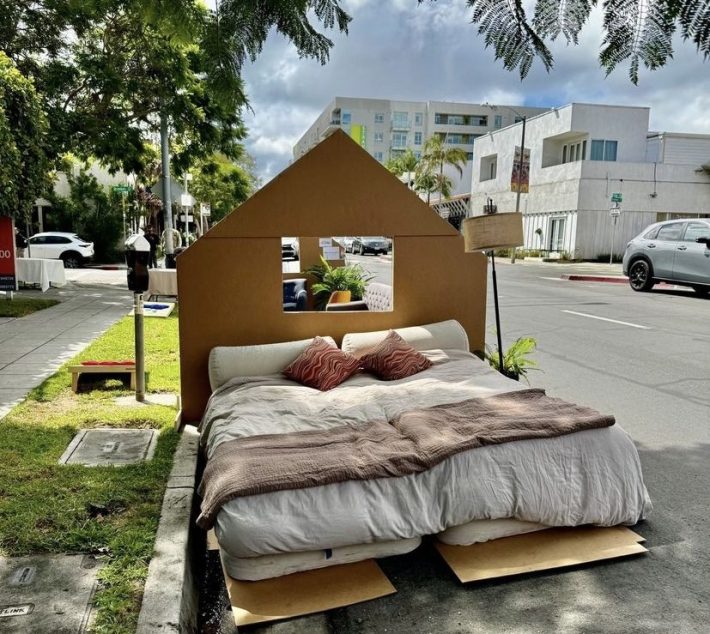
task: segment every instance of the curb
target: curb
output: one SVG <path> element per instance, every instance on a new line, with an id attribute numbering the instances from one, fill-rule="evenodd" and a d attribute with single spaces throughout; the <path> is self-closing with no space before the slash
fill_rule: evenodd
<path id="1" fill-rule="evenodd" d="M 609 276 L 595 275 L 573 274 L 564 274 L 560 276 L 563 280 L 576 281 L 589 281 L 596 282 L 617 283 L 621 283 L 625 284 L 628 283 L 628 278 L 624 276 Z"/>
<path id="2" fill-rule="evenodd" d="M 174 458 L 173 466 L 166 487 L 156 539 L 145 585 L 136 634 L 174 633 L 187 634 L 197 631 L 198 607 L 198 558 L 200 550 L 194 541 L 200 537 L 192 529 L 195 498 L 195 482 L 199 450 L 199 434 L 195 427 L 187 426 L 183 430 Z"/>
<path id="3" fill-rule="evenodd" d="M 83 268 L 94 270 L 108 270 L 112 271 L 119 270 L 127 270 L 127 266 L 118 264 L 116 265 L 90 265 Z"/>

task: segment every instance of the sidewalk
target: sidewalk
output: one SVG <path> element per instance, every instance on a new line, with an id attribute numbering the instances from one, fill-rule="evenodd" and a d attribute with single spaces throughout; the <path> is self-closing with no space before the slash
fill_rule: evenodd
<path id="1" fill-rule="evenodd" d="M 555 262 L 544 262 L 540 260 L 516 259 L 515 266 L 537 267 L 545 271 L 545 275 L 573 281 L 588 281 L 597 282 L 628 283 L 628 278 L 622 274 L 622 263 L 576 262 L 561 261 Z M 510 264 L 510 258 L 496 258 L 496 264 Z"/>
<path id="2" fill-rule="evenodd" d="M 21 318 L 0 319 L 0 420 L 33 388 L 40 384 L 66 361 L 82 350 L 92 341 L 120 318 L 128 313 L 131 307 L 132 294 L 124 288 L 105 286 L 86 286 L 69 282 L 66 287 L 49 289 L 45 294 L 34 291 L 22 291 L 20 295 L 30 297 L 54 298 L 60 300 L 60 304 Z"/>

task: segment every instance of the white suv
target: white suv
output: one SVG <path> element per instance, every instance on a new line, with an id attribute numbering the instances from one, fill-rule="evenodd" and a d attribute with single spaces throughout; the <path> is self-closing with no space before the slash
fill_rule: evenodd
<path id="1" fill-rule="evenodd" d="M 79 238 L 77 234 L 64 232 L 45 232 L 36 234 L 28 239 L 29 251 L 26 255 L 33 258 L 54 259 L 59 259 L 63 260 L 65 268 L 79 268 L 94 256 L 94 245 Z"/>

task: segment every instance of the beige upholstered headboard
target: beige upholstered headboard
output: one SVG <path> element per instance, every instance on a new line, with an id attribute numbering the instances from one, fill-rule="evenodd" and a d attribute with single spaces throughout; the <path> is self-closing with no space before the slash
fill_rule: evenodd
<path id="1" fill-rule="evenodd" d="M 331 335 L 339 344 L 344 334 L 426 324 L 455 318 L 466 330 L 472 351 L 484 348 L 486 281 L 486 258 L 481 253 L 465 253 L 462 236 L 345 134 L 338 131 L 297 161 L 180 255 L 177 259 L 183 420 L 193 422 L 200 420 L 209 396 L 208 360 L 211 349 L 217 346 L 261 344 L 305 339 L 318 335 Z M 332 236 L 336 235 L 381 235 L 393 237 L 395 258 L 393 271 L 394 305 L 391 312 L 319 312 L 291 313 L 282 311 L 281 236 Z"/>

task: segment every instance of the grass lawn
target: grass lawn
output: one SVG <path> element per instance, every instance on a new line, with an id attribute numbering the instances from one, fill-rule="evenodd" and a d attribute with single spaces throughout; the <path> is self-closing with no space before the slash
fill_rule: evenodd
<path id="1" fill-rule="evenodd" d="M 166 482 L 179 436 L 173 429 L 176 412 L 173 408 L 158 406 L 117 407 L 113 402 L 117 395 L 131 393 L 118 379 L 111 379 L 89 391 L 72 394 L 68 365 L 84 360 L 133 358 L 133 317 L 125 317 L 87 349 L 38 387 L 0 423 L 0 555 L 15 556 L 37 553 L 96 553 L 103 565 L 97 599 L 96 631 L 114 634 L 134 632 L 159 517 Z M 58 464 L 58 460 L 78 429 L 97 427 L 157 428 L 161 431 L 154 458 L 151 462 L 123 467 L 87 467 Z M 146 368 L 149 373 L 148 391 L 178 393 L 178 318 L 174 315 L 166 319 L 145 319 Z"/>
<path id="2" fill-rule="evenodd" d="M 0 298 L 0 317 L 22 317 L 43 309 L 56 305 L 60 301 L 52 299 L 32 298 L 15 296 L 11 301 L 7 298 Z"/>

